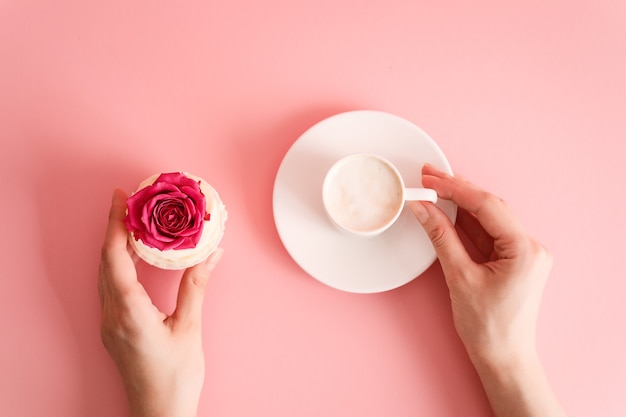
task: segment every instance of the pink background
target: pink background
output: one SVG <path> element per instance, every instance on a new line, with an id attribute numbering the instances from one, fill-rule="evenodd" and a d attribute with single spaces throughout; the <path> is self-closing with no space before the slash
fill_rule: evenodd
<path id="1" fill-rule="evenodd" d="M 222 260 L 209 285 L 203 312 L 207 376 L 200 407 L 201 416 L 489 416 L 487 400 L 452 326 L 447 290 L 437 263 L 418 279 L 394 291 L 370 295 L 343 293 L 320 284 L 297 267 L 280 243 L 272 218 L 271 195 L 275 175 L 284 153 L 303 131 L 325 117 L 348 110 L 371 109 L 394 113 L 419 125 L 442 147 L 454 170 L 506 199 L 530 229 L 555 255 L 555 267 L 545 292 L 539 323 L 538 347 L 554 389 L 572 416 L 626 416 L 625 248 L 626 106 L 626 3 L 620 0 L 539 2 L 357 0 L 188 2 L 132 1 L 5 0 L 0 5 L 0 172 L 2 183 L 0 262 L 0 416 L 125 416 L 128 410 L 118 374 L 100 341 L 96 275 L 111 190 L 118 185 L 129 191 L 154 172 L 185 170 L 204 177 L 218 189 L 230 212 Z M 142 266 L 143 281 L 159 307 L 171 312 L 178 275 Z"/>

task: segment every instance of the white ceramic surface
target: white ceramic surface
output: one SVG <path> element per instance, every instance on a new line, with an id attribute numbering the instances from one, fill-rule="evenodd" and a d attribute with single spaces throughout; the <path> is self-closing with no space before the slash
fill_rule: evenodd
<path id="1" fill-rule="evenodd" d="M 379 155 L 391 161 L 401 173 L 407 187 L 421 187 L 421 168 L 426 161 L 444 172 L 452 173 L 449 163 L 436 143 L 424 132 L 414 124 L 397 116 L 379 111 L 359 110 L 334 115 L 316 124 L 301 135 L 286 154 L 278 170 L 274 185 L 273 198 L 274 218 L 278 233 L 287 251 L 297 264 L 312 277 L 333 288 L 356 293 L 372 293 L 390 290 L 406 284 L 424 272 L 437 259 L 434 250 L 425 232 L 406 206 L 394 225 L 378 236 L 363 238 L 340 231 L 326 215 L 322 201 L 322 186 L 326 173 L 337 160 L 353 153 L 370 153 Z M 457 209 L 452 202 L 440 199 L 437 204 L 455 222 Z"/>
<path id="2" fill-rule="evenodd" d="M 378 155 L 358 153 L 350 155 L 341 159 L 334 164 L 325 176 L 322 188 L 322 201 L 327 214 L 333 222 L 341 229 L 359 236 L 370 237 L 380 234 L 392 226 L 402 212 L 406 201 L 429 201 L 436 204 L 438 197 L 435 190 L 423 188 L 406 188 L 401 174 L 393 164 L 385 158 Z"/>

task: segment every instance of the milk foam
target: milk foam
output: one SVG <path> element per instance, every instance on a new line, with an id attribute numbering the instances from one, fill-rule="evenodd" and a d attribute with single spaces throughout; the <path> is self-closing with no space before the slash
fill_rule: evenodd
<path id="1" fill-rule="evenodd" d="M 393 220 L 403 203 L 402 190 L 402 185 L 394 171 L 385 162 L 372 157 L 361 156 L 348 159 L 339 165 L 332 176 L 325 191 L 325 203 L 330 216 L 337 223 L 348 229 L 362 232 L 373 231 L 386 225 Z"/>

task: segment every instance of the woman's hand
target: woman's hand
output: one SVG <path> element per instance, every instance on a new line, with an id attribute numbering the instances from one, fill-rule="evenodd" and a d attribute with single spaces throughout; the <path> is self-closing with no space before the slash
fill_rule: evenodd
<path id="1" fill-rule="evenodd" d="M 537 355 L 535 343 L 536 325 L 542 293 L 552 265 L 552 257 L 543 246 L 527 234 L 519 221 L 502 200 L 468 182 L 448 175 L 427 165 L 423 169 L 423 186 L 436 190 L 440 198 L 451 200 L 459 206 L 457 225 L 481 254 L 484 259 L 473 261 L 447 216 L 434 204 L 422 202 L 411 202 L 410 207 L 430 237 L 441 264 L 450 293 L 455 328 L 480 376 L 495 413 L 499 416 L 542 416 L 565 415 L 552 393 Z"/>
<path id="2" fill-rule="evenodd" d="M 196 417 L 205 371 L 201 332 L 202 306 L 206 284 L 212 271 L 222 254 L 222 250 L 218 249 L 203 263 L 186 270 L 182 276 L 175 310 L 169 317 L 157 309 L 138 280 L 135 265 L 136 257 L 127 244 L 127 231 L 124 224 L 126 195 L 120 190 L 115 190 L 109 216 L 109 222 L 102 250 L 99 278 L 99 291 L 102 309 L 101 331 L 103 343 L 118 367 L 128 396 L 131 412 L 134 417 Z"/>

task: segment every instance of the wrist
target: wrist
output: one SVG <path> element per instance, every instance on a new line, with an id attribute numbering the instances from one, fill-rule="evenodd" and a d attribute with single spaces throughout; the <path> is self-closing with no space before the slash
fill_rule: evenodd
<path id="1" fill-rule="evenodd" d="M 179 407 L 172 404 L 148 404 L 147 401 L 135 401 L 130 403 L 131 415 L 133 417 L 197 417 L 197 407 L 191 406 Z"/>
<path id="2" fill-rule="evenodd" d="M 159 390 L 155 389 L 141 389 L 133 390 L 127 386 L 127 393 L 131 417 L 197 417 L 199 399 L 192 397 L 174 389 Z"/>
<path id="3" fill-rule="evenodd" d="M 468 352 L 471 361 L 480 376 L 487 375 L 491 377 L 506 378 L 512 378 L 526 374 L 542 367 L 539 357 L 535 349 L 519 349 L 521 350 L 502 352 L 504 351 L 486 350 L 470 353 Z"/>
<path id="4" fill-rule="evenodd" d="M 511 348 L 496 346 L 483 347 L 476 349 L 466 348 L 470 359 L 475 368 L 480 374 L 484 372 L 495 373 L 519 373 L 526 369 L 540 367 L 541 365 L 538 354 L 534 346 L 518 346 Z"/>
<path id="5" fill-rule="evenodd" d="M 484 351 L 479 355 L 474 354 L 470 356 L 496 416 L 551 416 L 566 417 L 565 412 L 552 391 L 539 357 L 535 349 L 531 349 L 490 355 L 486 355 Z"/>

